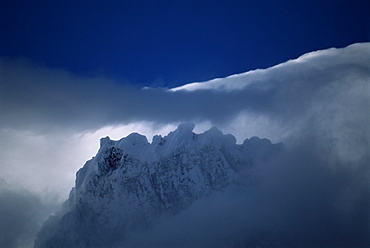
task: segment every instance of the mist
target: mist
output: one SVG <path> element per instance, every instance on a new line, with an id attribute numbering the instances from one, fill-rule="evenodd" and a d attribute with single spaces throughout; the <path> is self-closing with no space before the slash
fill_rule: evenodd
<path id="1" fill-rule="evenodd" d="M 53 210 L 59 207 L 60 201 L 51 200 L 48 202 L 43 202 L 40 196 L 23 188 L 23 187 L 12 184 L 10 184 L 3 179 L 0 179 L 0 186 L 0 247 L 28 248 L 33 247 L 33 242 L 35 237 L 43 222 Z"/>
<path id="2" fill-rule="evenodd" d="M 248 172 L 244 184 L 229 188 L 196 202 L 188 209 L 173 218 L 164 217 L 146 231 L 131 234 L 128 244 L 135 246 L 174 246 L 227 247 L 247 245 L 253 247 L 275 245 L 289 246 L 364 247 L 370 244 L 369 194 L 370 102 L 370 84 L 369 43 L 360 43 L 344 48 L 318 51 L 270 68 L 253 71 L 219 80 L 187 85 L 176 89 L 156 88 L 136 88 L 123 79 L 101 77 L 82 77 L 61 69 L 49 68 L 26 59 L 13 59 L 1 58 L 0 63 L 1 86 L 0 97 L 0 141 L 1 177 L 6 178 L 7 184 L 1 184 L 1 223 L 6 223 L 6 232 L 1 232 L 0 243 L 10 247 L 29 242 L 47 215 L 56 211 L 55 205 L 67 198 L 68 192 L 73 185 L 76 171 L 97 152 L 100 138 L 108 135 L 116 140 L 133 132 L 138 132 L 148 136 L 149 140 L 155 134 L 165 135 L 182 122 L 195 122 L 197 133 L 216 125 L 223 132 L 235 135 L 239 143 L 252 136 L 267 138 L 274 142 L 284 142 L 286 149 L 277 160 Z M 28 190 L 20 190 L 13 185 L 21 185 Z M 11 229 L 16 222 L 20 229 Z"/>
<path id="3" fill-rule="evenodd" d="M 293 147 L 288 147 L 278 159 L 267 164 L 261 165 L 246 174 L 242 185 L 232 186 L 195 202 L 188 208 L 174 217 L 165 216 L 161 218 L 148 230 L 131 234 L 129 241 L 123 244 L 133 247 L 367 247 L 370 243 L 369 235 L 370 231 L 370 198 L 368 156 L 358 161 L 348 163 L 329 156 L 323 156 L 321 146 L 315 141 L 308 137 Z"/>

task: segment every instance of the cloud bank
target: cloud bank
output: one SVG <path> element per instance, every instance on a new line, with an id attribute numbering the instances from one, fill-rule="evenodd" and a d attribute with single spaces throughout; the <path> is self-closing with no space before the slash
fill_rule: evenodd
<path id="1" fill-rule="evenodd" d="M 364 157 L 364 160 L 348 164 L 340 161 L 329 161 L 328 157 L 323 158 L 320 146 L 305 139 L 293 149 L 287 150 L 277 161 L 258 167 L 246 177 L 244 185 L 232 186 L 207 198 L 200 199 L 187 209 L 174 217 L 165 216 L 160 219 L 148 230 L 131 234 L 128 241 L 123 244 L 129 247 L 367 247 L 370 243 L 369 235 L 370 227 L 369 170 L 368 166 L 369 156 Z M 330 166 L 335 166 L 334 170 Z"/>
<path id="2" fill-rule="evenodd" d="M 43 221 L 55 206 L 54 204 L 42 202 L 39 196 L 20 187 L 15 187 L 9 184 L 3 179 L 0 182 L 0 234 L 0 247 L 11 247 L 18 248 L 31 247 L 30 244 L 32 244 L 39 228 L 41 228 Z"/>
<path id="3" fill-rule="evenodd" d="M 16 60 L 2 59 L 0 68 L 2 77 L 0 97 L 1 101 L 1 127 L 37 130 L 43 133 L 49 129 L 58 128 L 75 132 L 89 130 L 96 130 L 108 125 L 119 125 L 147 121 L 161 124 L 189 121 L 199 122 L 207 121 L 220 126 L 226 126 L 242 116 L 249 116 L 255 119 L 262 118 L 273 121 L 278 125 L 292 126 L 307 118 L 328 116 L 330 111 L 334 117 L 346 114 L 333 112 L 366 107 L 368 87 L 369 69 L 368 63 L 369 54 L 368 43 L 360 43 L 341 49 L 330 49 L 311 53 L 268 69 L 253 71 L 207 82 L 186 85 L 175 89 L 139 89 L 101 77 L 89 78 L 82 78 L 62 70 L 45 68 L 25 59 Z"/>
<path id="4" fill-rule="evenodd" d="M 285 143 L 288 151 L 279 162 L 259 169 L 249 180 L 258 183 L 249 190 L 240 189 L 236 197 L 232 194 L 226 193 L 196 204 L 174 220 L 162 220 L 167 224 L 153 232 L 149 230 L 143 241 L 155 244 L 177 242 L 164 237 L 171 225 L 182 226 L 176 231 L 194 233 L 188 243 L 204 240 L 204 244 L 211 245 L 211 236 L 220 237 L 219 244 L 224 244 L 232 237 L 240 243 L 248 243 L 253 246 L 268 236 L 271 242 L 278 242 L 278 236 L 295 244 L 303 244 L 341 246 L 362 245 L 369 241 L 365 234 L 370 233 L 369 206 L 369 162 L 370 125 L 370 43 L 362 43 L 339 49 L 330 49 L 311 53 L 268 69 L 253 71 L 207 82 L 186 85 L 175 89 L 151 88 L 140 89 L 102 77 L 81 77 L 60 69 L 51 69 L 28 60 L 3 58 L 0 62 L 0 141 L 1 175 L 11 183 L 23 183 L 32 192 L 36 192 L 45 202 L 60 194 L 66 196 L 73 183 L 75 171 L 97 151 L 100 137 L 110 135 L 117 139 L 135 131 L 151 136 L 156 133 L 165 134 L 181 122 L 195 122 L 199 132 L 215 124 L 226 133 L 234 134 L 239 142 L 254 135 Z M 201 223 L 185 223 L 189 216 L 196 216 Z M 205 233 L 196 226 L 205 227 L 220 227 Z M 214 223 L 214 215 L 224 214 L 219 223 Z M 180 235 L 172 235 L 181 241 Z M 358 239 L 358 244 L 350 242 Z M 138 242 L 133 238 L 133 245 Z"/>

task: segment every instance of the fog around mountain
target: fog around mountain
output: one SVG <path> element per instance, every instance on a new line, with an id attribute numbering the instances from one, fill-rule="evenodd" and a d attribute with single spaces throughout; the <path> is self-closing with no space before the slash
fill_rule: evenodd
<path id="1" fill-rule="evenodd" d="M 13 60 L 5 58 L 1 60 L 1 83 L 0 156 L 2 160 L 1 175 L 7 183 L 2 183 L 1 219 L 4 220 L 2 244 L 11 247 L 25 239 L 21 235 L 32 236 L 41 225 L 42 220 L 33 221 L 38 214 L 7 214 L 9 209 L 21 210 L 30 199 L 37 207 L 28 209 L 42 209 L 44 217 L 55 199 L 66 198 L 75 178 L 74 173 L 97 152 L 100 137 L 114 134 L 118 140 L 132 132 L 140 132 L 150 138 L 157 134 L 165 135 L 180 123 L 193 121 L 196 125 L 194 133 L 200 133 L 215 125 L 224 133 L 232 133 L 239 144 L 246 138 L 256 136 L 269 139 L 274 143 L 283 142 L 287 150 L 276 161 L 256 168 L 248 178 L 250 185 L 241 189 L 229 189 L 217 193 L 206 200 L 199 200 L 174 218 L 158 220 L 158 226 L 144 233 L 139 232 L 131 237 L 131 244 L 139 246 L 146 244 L 175 244 L 179 241 L 191 245 L 202 241 L 206 245 L 213 244 L 215 234 L 221 243 L 233 240 L 256 246 L 262 241 L 277 242 L 281 236 L 295 243 L 330 246 L 359 247 L 369 245 L 369 181 L 368 154 L 370 138 L 369 121 L 370 54 L 369 43 L 358 43 L 345 48 L 317 51 L 273 67 L 202 83 L 186 85 L 175 89 L 152 88 L 138 89 L 129 85 L 122 86 L 107 78 L 83 78 L 62 70 L 50 69 L 27 60 Z M 26 226 L 26 222 L 33 226 L 31 232 L 27 227 L 22 234 L 13 231 L 12 226 Z M 14 185 L 23 185 L 22 194 L 17 194 Z M 18 201 L 10 201 L 12 196 L 20 196 Z"/>

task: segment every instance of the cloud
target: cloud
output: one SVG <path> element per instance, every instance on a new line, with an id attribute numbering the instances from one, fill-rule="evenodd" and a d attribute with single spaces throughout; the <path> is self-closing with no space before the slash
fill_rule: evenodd
<path id="1" fill-rule="evenodd" d="M 161 237 L 171 225 L 179 225 L 186 229 L 180 231 L 195 232 L 194 242 L 203 238 L 203 232 L 195 226 L 211 227 L 216 226 L 221 227 L 207 233 L 220 237 L 220 244 L 231 237 L 242 242 L 243 237 L 251 243 L 255 242 L 243 234 L 269 236 L 299 237 L 311 241 L 316 237 L 324 243 L 334 235 L 340 234 L 341 240 L 348 243 L 351 235 L 364 242 L 363 233 L 369 230 L 365 222 L 370 223 L 367 203 L 369 171 L 366 165 L 370 141 L 369 119 L 370 99 L 370 63 L 370 43 L 362 43 L 339 49 L 330 49 L 311 53 L 271 68 L 234 75 L 225 79 L 187 85 L 176 89 L 152 88 L 141 89 L 103 77 L 82 77 L 60 69 L 51 69 L 26 59 L 1 58 L 0 63 L 0 144 L 1 174 L 11 184 L 22 184 L 31 191 L 20 197 L 29 202 L 36 195 L 44 202 L 65 198 L 73 184 L 76 170 L 97 151 L 100 137 L 109 135 L 116 140 L 134 131 L 150 136 L 158 133 L 164 135 L 181 122 L 193 122 L 197 123 L 196 132 L 200 132 L 216 124 L 223 132 L 235 134 L 239 143 L 251 136 L 266 137 L 275 142 L 284 141 L 289 152 L 277 164 L 267 166 L 256 172 L 254 178 L 261 183 L 250 190 L 238 189 L 242 192 L 236 197 L 230 193 L 219 194 L 210 199 L 197 203 L 190 209 L 174 220 L 162 220 L 168 224 L 157 230 L 158 235 L 146 234 L 145 241 L 164 242 Z M 185 224 L 186 217 L 195 215 L 203 224 L 197 222 Z M 218 226 L 213 217 L 220 212 L 224 217 Z M 320 229 L 326 236 L 313 229 L 320 223 Z M 239 235 L 235 227 L 241 227 L 244 233 Z M 298 236 L 304 232 L 303 227 L 307 227 L 307 236 Z M 259 195 L 266 195 L 267 199 L 261 199 Z M 18 216 L 26 220 L 30 216 Z M 210 242 L 207 235 L 204 242 Z M 209 206 L 208 200 L 215 205 Z M 297 225 L 301 221 L 306 225 Z"/>
<path id="2" fill-rule="evenodd" d="M 46 68 L 25 60 L 2 60 L 2 90 L 0 94 L 2 102 L 0 126 L 38 129 L 42 132 L 51 127 L 76 130 L 95 130 L 108 125 L 127 124 L 134 122 L 147 121 L 161 123 L 176 123 L 186 121 L 209 121 L 215 124 L 229 123 L 241 114 L 257 115 L 271 119 L 278 124 L 282 122 L 293 125 L 317 109 L 316 105 L 321 106 L 327 102 L 337 102 L 340 95 L 357 94 L 358 101 L 349 104 L 368 103 L 365 93 L 368 89 L 369 66 L 367 62 L 369 57 L 368 43 L 353 45 L 343 49 L 331 49 L 312 53 L 268 69 L 253 71 L 219 80 L 215 80 L 198 84 L 192 88 L 192 84 L 171 90 L 161 89 L 139 89 L 101 77 L 82 78 L 62 70 Z"/>
<path id="3" fill-rule="evenodd" d="M 174 217 L 163 217 L 156 221 L 152 227 L 145 231 L 133 233 L 126 244 L 131 247 L 366 247 L 370 241 L 368 234 L 370 230 L 370 200 L 368 196 L 370 192 L 368 180 L 370 176 L 366 160 L 359 164 L 350 164 L 356 168 L 345 166 L 337 161 L 331 165 L 336 165 L 336 170 L 331 170 L 326 159 L 320 158 L 320 149 L 316 149 L 315 145 L 305 140 L 294 149 L 288 151 L 275 162 L 258 167 L 246 178 L 245 185 L 232 186 L 207 198 L 200 199 L 184 211 Z"/>
<path id="4" fill-rule="evenodd" d="M 14 185 L 10 185 L 4 180 L 0 180 L 0 234 L 0 247 L 11 247 L 18 248 L 33 247 L 33 241 L 37 232 L 41 227 L 43 219 L 47 217 L 55 206 L 54 204 L 49 204 L 42 202 L 39 196 L 19 187 L 17 189 Z"/>
<path id="5" fill-rule="evenodd" d="M 185 92 L 172 93 L 164 89 L 139 89 L 126 84 L 120 84 L 112 80 L 101 77 L 80 77 L 63 70 L 46 68 L 26 59 L 11 60 L 2 58 L 1 65 L 1 72 L 2 76 L 0 98 L 2 102 L 0 126 L 6 128 L 33 130 L 40 133 L 53 132 L 60 130 L 73 132 L 90 131 L 96 130 L 105 126 L 123 125 L 135 122 L 148 121 L 162 124 L 192 120 L 199 120 L 220 119 L 219 115 L 231 115 L 239 110 L 232 105 L 226 105 L 221 108 L 222 104 L 226 100 L 223 94 L 199 92 L 189 94 Z M 212 104 L 217 104 L 213 108 Z"/>

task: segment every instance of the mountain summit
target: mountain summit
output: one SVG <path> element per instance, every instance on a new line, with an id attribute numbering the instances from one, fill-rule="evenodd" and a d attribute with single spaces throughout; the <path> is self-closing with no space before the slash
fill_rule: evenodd
<path id="1" fill-rule="evenodd" d="M 130 235 L 136 231 L 148 229 L 161 217 L 166 216 L 170 218 L 177 215 L 196 202 L 223 190 L 228 186 L 242 184 L 245 172 L 277 155 L 282 148 L 282 144 L 273 144 L 268 140 L 255 137 L 246 140 L 241 144 L 237 144 L 234 135 L 225 135 L 215 127 L 199 135 L 193 132 L 194 124 L 180 124 L 177 129 L 166 136 L 155 136 L 150 144 L 146 137 L 134 132 L 118 141 L 114 141 L 107 137 L 101 139 L 99 152 L 77 172 L 75 186 L 71 191 L 68 199 L 65 203 L 61 212 L 54 216 L 50 216 L 39 233 L 35 244 L 35 248 L 52 247 L 73 247 L 77 248 L 98 247 L 120 247 Z"/>

